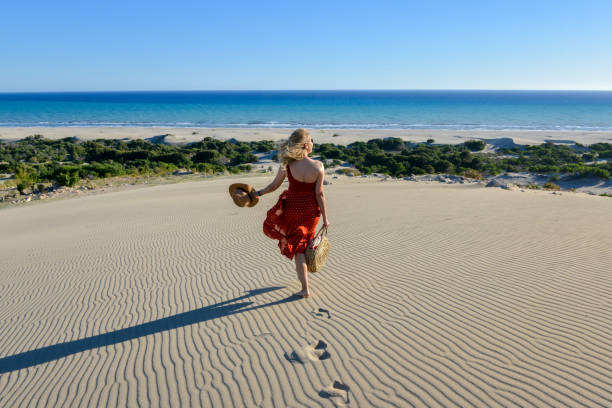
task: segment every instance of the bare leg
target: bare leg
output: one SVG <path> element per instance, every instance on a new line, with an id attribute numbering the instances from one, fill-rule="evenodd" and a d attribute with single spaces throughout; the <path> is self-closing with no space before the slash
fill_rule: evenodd
<path id="1" fill-rule="evenodd" d="M 297 276 L 301 283 L 302 287 L 302 291 L 297 294 L 303 297 L 307 297 L 310 296 L 308 285 L 308 273 L 307 266 L 304 253 L 296 253 L 295 256 L 295 260 Z"/>

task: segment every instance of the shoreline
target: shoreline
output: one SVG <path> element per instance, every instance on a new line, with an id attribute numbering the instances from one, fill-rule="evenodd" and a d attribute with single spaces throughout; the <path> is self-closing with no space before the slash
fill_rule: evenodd
<path id="1" fill-rule="evenodd" d="M 346 145 L 358 141 L 366 141 L 377 138 L 398 137 L 406 141 L 423 142 L 433 138 L 436 144 L 459 144 L 471 139 L 481 139 L 496 147 L 502 147 L 514 144 L 541 144 L 547 142 L 567 144 L 581 143 L 587 145 L 603 142 L 612 142 L 612 132 L 550 131 L 462 130 L 366 129 L 356 129 L 308 129 L 316 144 L 329 143 Z M 185 144 L 201 140 L 206 137 L 212 137 L 220 140 L 257 141 L 266 140 L 279 141 L 288 137 L 295 128 L 199 128 L 145 127 L 0 127 L 0 140 L 9 141 L 19 140 L 32 135 L 38 134 L 50 139 L 59 139 L 69 137 L 76 137 L 82 140 L 105 139 L 146 139 L 163 137 L 163 142 L 170 144 Z"/>

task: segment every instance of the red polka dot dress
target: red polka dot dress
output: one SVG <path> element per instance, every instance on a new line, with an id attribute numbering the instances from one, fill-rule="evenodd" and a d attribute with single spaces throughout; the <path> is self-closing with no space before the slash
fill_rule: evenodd
<path id="1" fill-rule="evenodd" d="M 279 241 L 278 245 L 282 254 L 291 259 L 298 253 L 304 253 L 310 240 L 314 237 L 321 212 L 315 196 L 315 183 L 304 183 L 293 178 L 289 166 L 286 166 L 289 182 L 289 189 L 284 191 L 279 197 L 278 201 L 267 213 L 267 217 L 263 225 L 263 231 L 266 236 Z"/>

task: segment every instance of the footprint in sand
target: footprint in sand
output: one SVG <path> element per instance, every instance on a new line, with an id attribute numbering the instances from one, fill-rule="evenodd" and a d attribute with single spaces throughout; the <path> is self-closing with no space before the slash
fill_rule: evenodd
<path id="1" fill-rule="evenodd" d="M 349 386 L 338 381 L 333 381 L 335 382 L 331 384 L 319 392 L 319 396 L 330 399 L 335 398 L 341 398 L 345 404 L 350 404 L 350 388 Z"/>
<path id="2" fill-rule="evenodd" d="M 293 362 L 297 362 L 303 364 L 329 359 L 331 357 L 329 352 L 327 350 L 327 344 L 322 341 L 307 346 L 299 350 L 293 351 L 289 354 L 285 352 L 284 356 L 287 361 Z"/>
<path id="3" fill-rule="evenodd" d="M 320 317 L 323 318 L 327 317 L 327 319 L 331 319 L 331 315 L 329 311 L 329 310 L 321 308 L 314 310 L 310 313 L 316 317 Z"/>

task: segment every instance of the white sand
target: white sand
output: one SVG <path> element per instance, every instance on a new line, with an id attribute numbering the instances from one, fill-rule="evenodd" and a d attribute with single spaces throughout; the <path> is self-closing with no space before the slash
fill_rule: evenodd
<path id="1" fill-rule="evenodd" d="M 611 199 L 581 194 L 554 195 L 539 191 L 516 192 L 465 186 L 339 178 L 326 188 L 330 219 L 331 256 L 323 272 L 310 276 L 314 298 L 296 301 L 289 296 L 300 289 L 292 263 L 280 255 L 275 243 L 263 235 L 261 226 L 267 209 L 274 204 L 281 188 L 250 210 L 233 206 L 226 189 L 235 177 L 138 189 L 1 210 L 0 218 L 0 406 L 162 406 L 256 407 L 385 406 L 449 407 L 454 406 L 611 406 L 612 397 L 612 308 Z M 272 177 L 250 179 L 257 188 L 265 185 Z"/>
<path id="2" fill-rule="evenodd" d="M 512 141 L 517 144 L 539 144 L 547 141 L 572 144 L 576 142 L 587 144 L 612 141 L 612 132 L 526 131 L 452 131 L 430 130 L 381 130 L 347 129 L 309 129 L 315 143 L 348 144 L 357 141 L 365 141 L 376 138 L 399 137 L 407 141 L 424 142 L 433 137 L 436 143 L 447 144 L 456 144 L 472 139 L 483 139 L 495 146 L 506 145 Z M 120 127 L 63 127 L 29 128 L 0 128 L 0 139 L 7 140 L 21 139 L 34 134 L 41 134 L 47 138 L 56 139 L 75 136 L 85 140 L 100 138 L 116 138 L 143 139 L 163 135 L 170 135 L 164 139 L 169 143 L 186 143 L 198 141 L 208 136 L 224 140 L 234 138 L 241 141 L 274 140 L 286 139 L 294 129 L 256 128 L 220 128 L 216 129 L 206 128 L 163 128 L 141 127 L 126 128 Z"/>

